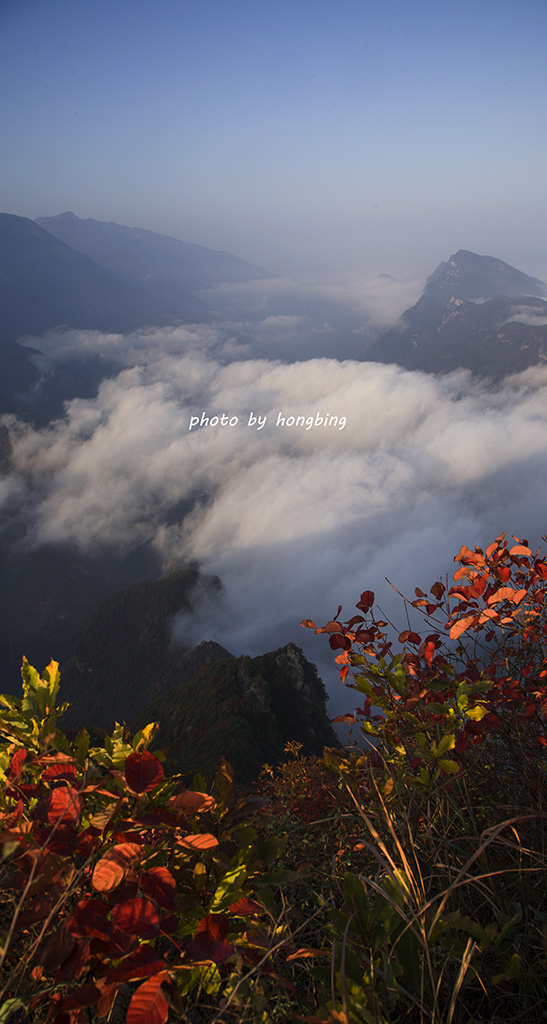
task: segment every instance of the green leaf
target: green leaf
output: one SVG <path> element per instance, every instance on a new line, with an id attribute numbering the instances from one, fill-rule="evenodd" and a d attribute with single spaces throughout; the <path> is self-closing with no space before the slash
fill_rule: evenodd
<path id="1" fill-rule="evenodd" d="M 278 856 L 286 841 L 286 836 L 271 836 L 262 843 L 257 852 L 257 858 L 266 866 L 270 866 Z"/>
<path id="2" fill-rule="evenodd" d="M 85 767 L 86 761 L 88 756 L 90 736 L 86 728 L 83 728 L 76 737 L 74 745 L 74 751 L 77 763 L 81 768 Z"/>
<path id="3" fill-rule="evenodd" d="M 159 722 L 153 722 L 145 726 L 134 735 L 132 742 L 132 747 L 134 751 L 142 751 L 147 749 L 159 728 Z"/>
<path id="4" fill-rule="evenodd" d="M 488 714 L 488 710 L 485 706 L 480 704 L 477 704 L 470 708 L 467 708 L 466 713 L 468 718 L 476 721 L 480 721 Z"/>
<path id="5" fill-rule="evenodd" d="M 21 1014 L 24 1013 L 25 1018 L 28 1019 L 27 1008 L 21 999 L 14 997 L 4 1002 L 0 1008 L 0 1024 L 13 1024 L 22 1022 L 23 1018 Z"/>
<path id="6" fill-rule="evenodd" d="M 460 766 L 456 761 L 449 759 L 439 759 L 438 763 L 440 767 L 444 770 L 452 774 L 459 772 Z"/>
<path id="7" fill-rule="evenodd" d="M 493 984 L 499 984 L 504 981 L 509 981 L 518 977 L 521 971 L 521 956 L 515 952 L 511 958 L 510 963 L 506 972 L 493 976 L 492 980 Z"/>
<path id="8" fill-rule="evenodd" d="M 454 733 L 446 733 L 442 738 L 438 746 L 437 751 L 437 757 L 441 757 L 443 755 L 455 746 L 455 737 Z"/>
<path id="9" fill-rule="evenodd" d="M 247 877 L 247 868 L 242 866 L 227 872 L 218 884 L 210 909 L 210 913 L 215 913 L 225 909 L 233 902 L 235 902 L 235 891 L 240 896 L 240 889 Z"/>

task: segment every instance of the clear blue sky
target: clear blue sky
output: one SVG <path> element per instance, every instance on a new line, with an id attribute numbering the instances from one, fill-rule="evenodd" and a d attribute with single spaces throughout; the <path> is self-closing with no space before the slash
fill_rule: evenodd
<path id="1" fill-rule="evenodd" d="M 383 0 L 20 0 L 2 0 L 0 7 L 0 66 L 2 163 L 0 210 L 30 217 L 64 212 L 145 227 L 232 252 L 282 273 L 337 275 L 347 271 L 420 277 L 460 247 L 491 253 L 539 276 L 547 276 L 547 59 L 547 0 Z"/>

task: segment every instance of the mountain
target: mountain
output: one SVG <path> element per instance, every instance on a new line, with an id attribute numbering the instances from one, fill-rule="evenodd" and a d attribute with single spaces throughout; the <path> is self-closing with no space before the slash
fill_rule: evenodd
<path id="1" fill-rule="evenodd" d="M 31 360 L 35 350 L 19 346 L 15 339 L 25 335 L 40 335 L 49 329 L 62 325 L 116 332 L 128 332 L 146 324 L 165 325 L 176 322 L 157 299 L 142 287 L 116 275 L 70 247 L 29 219 L 0 213 L 0 411 L 14 409 L 14 396 L 31 389 L 40 378 L 40 373 Z"/>
<path id="2" fill-rule="evenodd" d="M 13 340 L 23 334 L 40 335 L 50 328 L 64 324 L 79 328 L 93 328 L 106 331 L 127 332 L 145 324 L 166 324 L 172 321 L 160 304 L 143 288 L 100 266 L 86 255 L 76 251 L 29 219 L 0 213 L 0 301 L 2 305 L 1 340 Z"/>
<path id="3" fill-rule="evenodd" d="M 215 577 L 205 577 L 195 567 L 178 570 L 156 580 L 145 580 L 115 593 L 99 604 L 81 621 L 74 640 L 74 656 L 61 668 L 64 698 L 72 704 L 66 718 L 67 723 L 79 727 L 85 724 L 110 730 L 116 720 L 133 723 L 153 697 L 174 685 L 184 667 L 189 648 L 171 646 L 172 618 L 176 613 L 192 613 L 205 595 L 211 602 L 220 590 L 220 581 Z M 190 662 L 190 668 L 195 673 L 195 662 Z"/>
<path id="4" fill-rule="evenodd" d="M 222 756 L 233 765 L 238 783 L 253 783 L 265 763 L 276 766 L 284 760 L 285 745 L 290 741 L 301 742 L 303 755 L 321 755 L 325 746 L 339 746 L 326 712 L 326 692 L 316 670 L 295 644 L 289 643 L 286 647 L 255 658 L 245 657 L 221 660 L 213 659 L 194 676 L 188 676 L 147 706 L 137 723 L 141 727 L 151 721 L 159 721 L 160 726 L 154 746 L 166 749 L 168 770 L 192 777 L 198 766 L 206 777 L 213 777 Z"/>
<path id="5" fill-rule="evenodd" d="M 74 640 L 74 655 L 61 669 L 63 698 L 72 704 L 64 719 L 69 727 L 111 728 L 118 720 L 135 729 L 152 720 L 161 723 L 155 746 L 167 747 L 170 770 L 193 774 L 199 769 L 214 774 L 222 755 L 234 765 L 240 783 L 255 779 L 265 761 L 277 765 L 283 758 L 284 746 L 290 739 L 302 742 L 304 754 L 321 753 L 325 745 L 338 745 L 326 713 L 326 691 L 314 667 L 294 644 L 257 658 L 236 657 L 212 640 L 192 647 L 174 647 L 171 641 L 173 615 L 182 612 L 191 613 L 205 595 L 210 603 L 221 586 L 217 578 L 202 576 L 196 569 L 184 569 L 157 580 L 142 582 L 117 593 L 87 614 Z"/>
<path id="6" fill-rule="evenodd" d="M 407 368 L 439 373 L 465 367 L 476 373 L 498 379 L 510 373 L 520 371 L 547 359 L 547 314 L 547 285 L 497 259 L 461 250 L 441 264 L 428 279 L 422 296 L 414 306 L 404 312 L 398 323 L 377 341 L 367 353 L 367 359 L 387 363 L 397 363 Z"/>
<path id="7" fill-rule="evenodd" d="M 181 315 L 194 307 L 197 312 L 206 308 L 190 293 L 217 283 L 248 281 L 273 277 L 274 275 L 229 253 L 215 250 L 150 231 L 92 219 L 80 219 L 70 211 L 57 216 L 37 218 L 36 223 L 75 250 L 85 254 L 102 266 L 143 287 L 176 315 Z"/>
<path id="8" fill-rule="evenodd" d="M 8 529 L 4 528 L 0 544 L 0 574 L 2 581 L 0 593 L 0 692 L 18 693 L 20 688 L 19 675 L 23 655 L 34 665 L 41 668 L 52 658 L 61 662 L 68 661 L 72 656 L 74 639 L 81 622 L 101 603 L 114 593 L 143 580 L 156 578 L 161 570 L 160 561 L 151 544 L 140 545 L 127 552 L 107 547 L 86 553 L 69 544 L 45 544 L 39 547 L 32 546 L 24 535 L 24 525 L 8 522 Z M 0 456 L 9 458 L 9 436 L 3 430 L 0 434 Z"/>

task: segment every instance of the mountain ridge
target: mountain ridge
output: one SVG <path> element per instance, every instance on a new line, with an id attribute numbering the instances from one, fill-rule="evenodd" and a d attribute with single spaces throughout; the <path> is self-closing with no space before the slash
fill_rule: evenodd
<path id="1" fill-rule="evenodd" d="M 493 257 L 479 255 L 466 250 L 460 250 L 445 262 L 441 263 L 427 280 L 423 293 L 414 306 L 404 311 L 397 324 L 378 339 L 365 355 L 368 360 L 387 363 L 396 363 L 408 369 L 437 373 L 449 372 L 464 367 L 475 373 L 495 379 L 520 371 L 547 359 L 547 301 L 543 298 L 547 293 L 546 284 Z"/>
<path id="2" fill-rule="evenodd" d="M 41 217 L 36 219 L 37 224 L 78 251 L 86 254 L 100 265 L 143 287 L 168 307 L 173 314 L 192 308 L 192 301 L 198 312 L 207 308 L 193 293 L 210 285 L 268 278 L 275 275 L 226 251 L 213 249 L 146 229 L 88 218 L 83 220 L 69 211 L 52 217 Z"/>

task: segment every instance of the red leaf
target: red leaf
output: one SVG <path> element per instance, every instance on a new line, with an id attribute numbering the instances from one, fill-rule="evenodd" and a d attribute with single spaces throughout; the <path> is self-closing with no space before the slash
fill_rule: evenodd
<path id="1" fill-rule="evenodd" d="M 66 925 L 73 936 L 109 940 L 112 934 L 112 925 L 107 919 L 110 907 L 102 901 L 97 899 L 86 899 L 79 902 L 75 908 L 71 917 Z"/>
<path id="2" fill-rule="evenodd" d="M 164 774 L 162 765 L 154 755 L 147 751 L 135 752 L 126 759 L 124 769 L 125 778 L 130 788 L 136 793 L 143 793 L 154 789 L 163 780 Z"/>
<path id="3" fill-rule="evenodd" d="M 11 779 L 16 779 L 20 773 L 24 762 L 27 756 L 27 751 L 24 747 L 17 750 L 12 759 L 6 774 Z"/>
<path id="4" fill-rule="evenodd" d="M 76 940 L 74 948 L 68 957 L 62 964 L 55 974 L 55 980 L 56 984 L 63 982 L 72 982 L 79 978 L 83 971 L 89 967 L 90 944 L 87 940 Z"/>
<path id="5" fill-rule="evenodd" d="M 194 939 L 188 944 L 187 954 L 196 960 L 211 960 L 217 963 L 223 963 L 234 951 L 234 946 L 225 941 L 228 929 L 229 920 L 224 914 L 211 914 L 203 918 L 199 924 Z"/>
<path id="6" fill-rule="evenodd" d="M 421 644 L 421 637 L 415 632 L 411 630 L 406 630 L 401 633 L 398 638 L 399 642 L 404 643 L 408 642 L 412 644 L 417 645 Z"/>
<path id="7" fill-rule="evenodd" d="M 167 868 L 160 866 L 156 866 L 151 868 L 140 877 L 139 882 L 141 888 L 147 897 L 155 901 L 162 908 L 169 911 L 176 909 L 178 902 L 178 892 L 175 880 Z"/>
<path id="8" fill-rule="evenodd" d="M 372 642 L 378 634 L 378 630 L 374 627 L 364 630 L 358 630 L 355 635 L 355 640 L 359 643 L 367 644 Z"/>
<path id="9" fill-rule="evenodd" d="M 89 982 L 72 991 L 61 1002 L 61 1010 L 67 1010 L 78 1009 L 82 1007 L 95 1005 L 101 997 L 101 990 L 95 985 Z"/>
<path id="10" fill-rule="evenodd" d="M 328 949 L 320 949 L 302 948 L 287 956 L 287 962 L 290 962 L 296 959 L 301 959 L 323 957 L 331 955 Z M 320 1020 L 320 1018 L 316 1018 L 316 1020 Z"/>
<path id="11" fill-rule="evenodd" d="M 315 629 L 316 628 L 316 624 L 310 619 L 304 619 L 300 622 L 301 627 L 307 628 L 311 628 Z"/>
<path id="12" fill-rule="evenodd" d="M 235 916 L 245 916 L 252 915 L 264 912 L 264 907 L 259 903 L 251 898 L 243 897 L 229 906 L 230 912 Z"/>
<path id="13" fill-rule="evenodd" d="M 17 923 L 17 927 L 21 929 L 29 927 L 30 925 L 47 918 L 52 908 L 52 904 L 51 900 L 45 899 L 40 897 L 36 897 L 28 903 L 25 910 L 18 918 Z"/>
<path id="14" fill-rule="evenodd" d="M 120 983 L 139 980 L 144 977 L 149 977 L 163 971 L 166 966 L 165 961 L 159 959 L 153 947 L 148 945 L 141 945 L 137 950 L 131 953 L 107 973 L 106 979 L 109 983 L 115 981 Z"/>
<path id="15" fill-rule="evenodd" d="M 156 935 L 159 929 L 159 919 L 157 909 L 149 899 L 136 897 L 115 905 L 112 910 L 112 921 L 120 930 L 130 935 L 136 935 L 143 939 L 150 938 Z"/>
<path id="16" fill-rule="evenodd" d="M 375 599 L 375 593 L 369 590 L 365 590 L 361 595 L 360 600 L 357 604 L 356 607 L 363 611 L 365 614 L 369 611 L 373 604 Z"/>
<path id="17" fill-rule="evenodd" d="M 126 1024 L 165 1024 L 169 1013 L 170 999 L 169 995 L 170 981 L 169 974 L 164 971 L 150 978 L 139 986 L 133 995 L 127 1011 Z"/>
<path id="18" fill-rule="evenodd" d="M 41 942 L 37 952 L 38 958 L 44 969 L 47 974 L 53 974 L 57 969 L 70 955 L 75 947 L 76 941 L 74 937 L 67 931 L 66 927 L 61 927 L 58 931 Z"/>
<path id="19" fill-rule="evenodd" d="M 445 591 L 445 587 L 441 581 L 436 581 L 429 591 L 434 596 L 437 601 L 440 601 L 443 596 Z"/>
<path id="20" fill-rule="evenodd" d="M 339 649 L 350 650 L 351 648 L 351 642 L 348 637 L 344 636 L 340 633 L 333 633 L 329 638 L 329 642 L 331 649 L 335 650 Z"/>
<path id="21" fill-rule="evenodd" d="M 44 782 L 59 781 L 64 780 L 69 782 L 73 781 L 77 773 L 77 765 L 73 762 L 58 761 L 48 766 L 42 774 L 42 779 Z"/>
<path id="22" fill-rule="evenodd" d="M 97 983 L 101 991 L 101 997 L 97 1004 L 96 1013 L 98 1018 L 101 1019 L 108 1016 L 120 987 L 115 983 L 108 984 L 104 978 L 98 978 Z"/>
<path id="23" fill-rule="evenodd" d="M 426 643 L 423 655 L 427 664 L 431 666 L 433 657 L 436 647 L 435 642 L 429 641 L 431 642 Z"/>
<path id="24" fill-rule="evenodd" d="M 62 821 L 66 824 L 72 822 L 77 822 L 81 815 L 83 808 L 83 801 L 78 791 L 70 786 L 61 786 L 52 791 L 48 804 L 47 814 L 49 822 L 53 824 L 58 821 Z"/>

